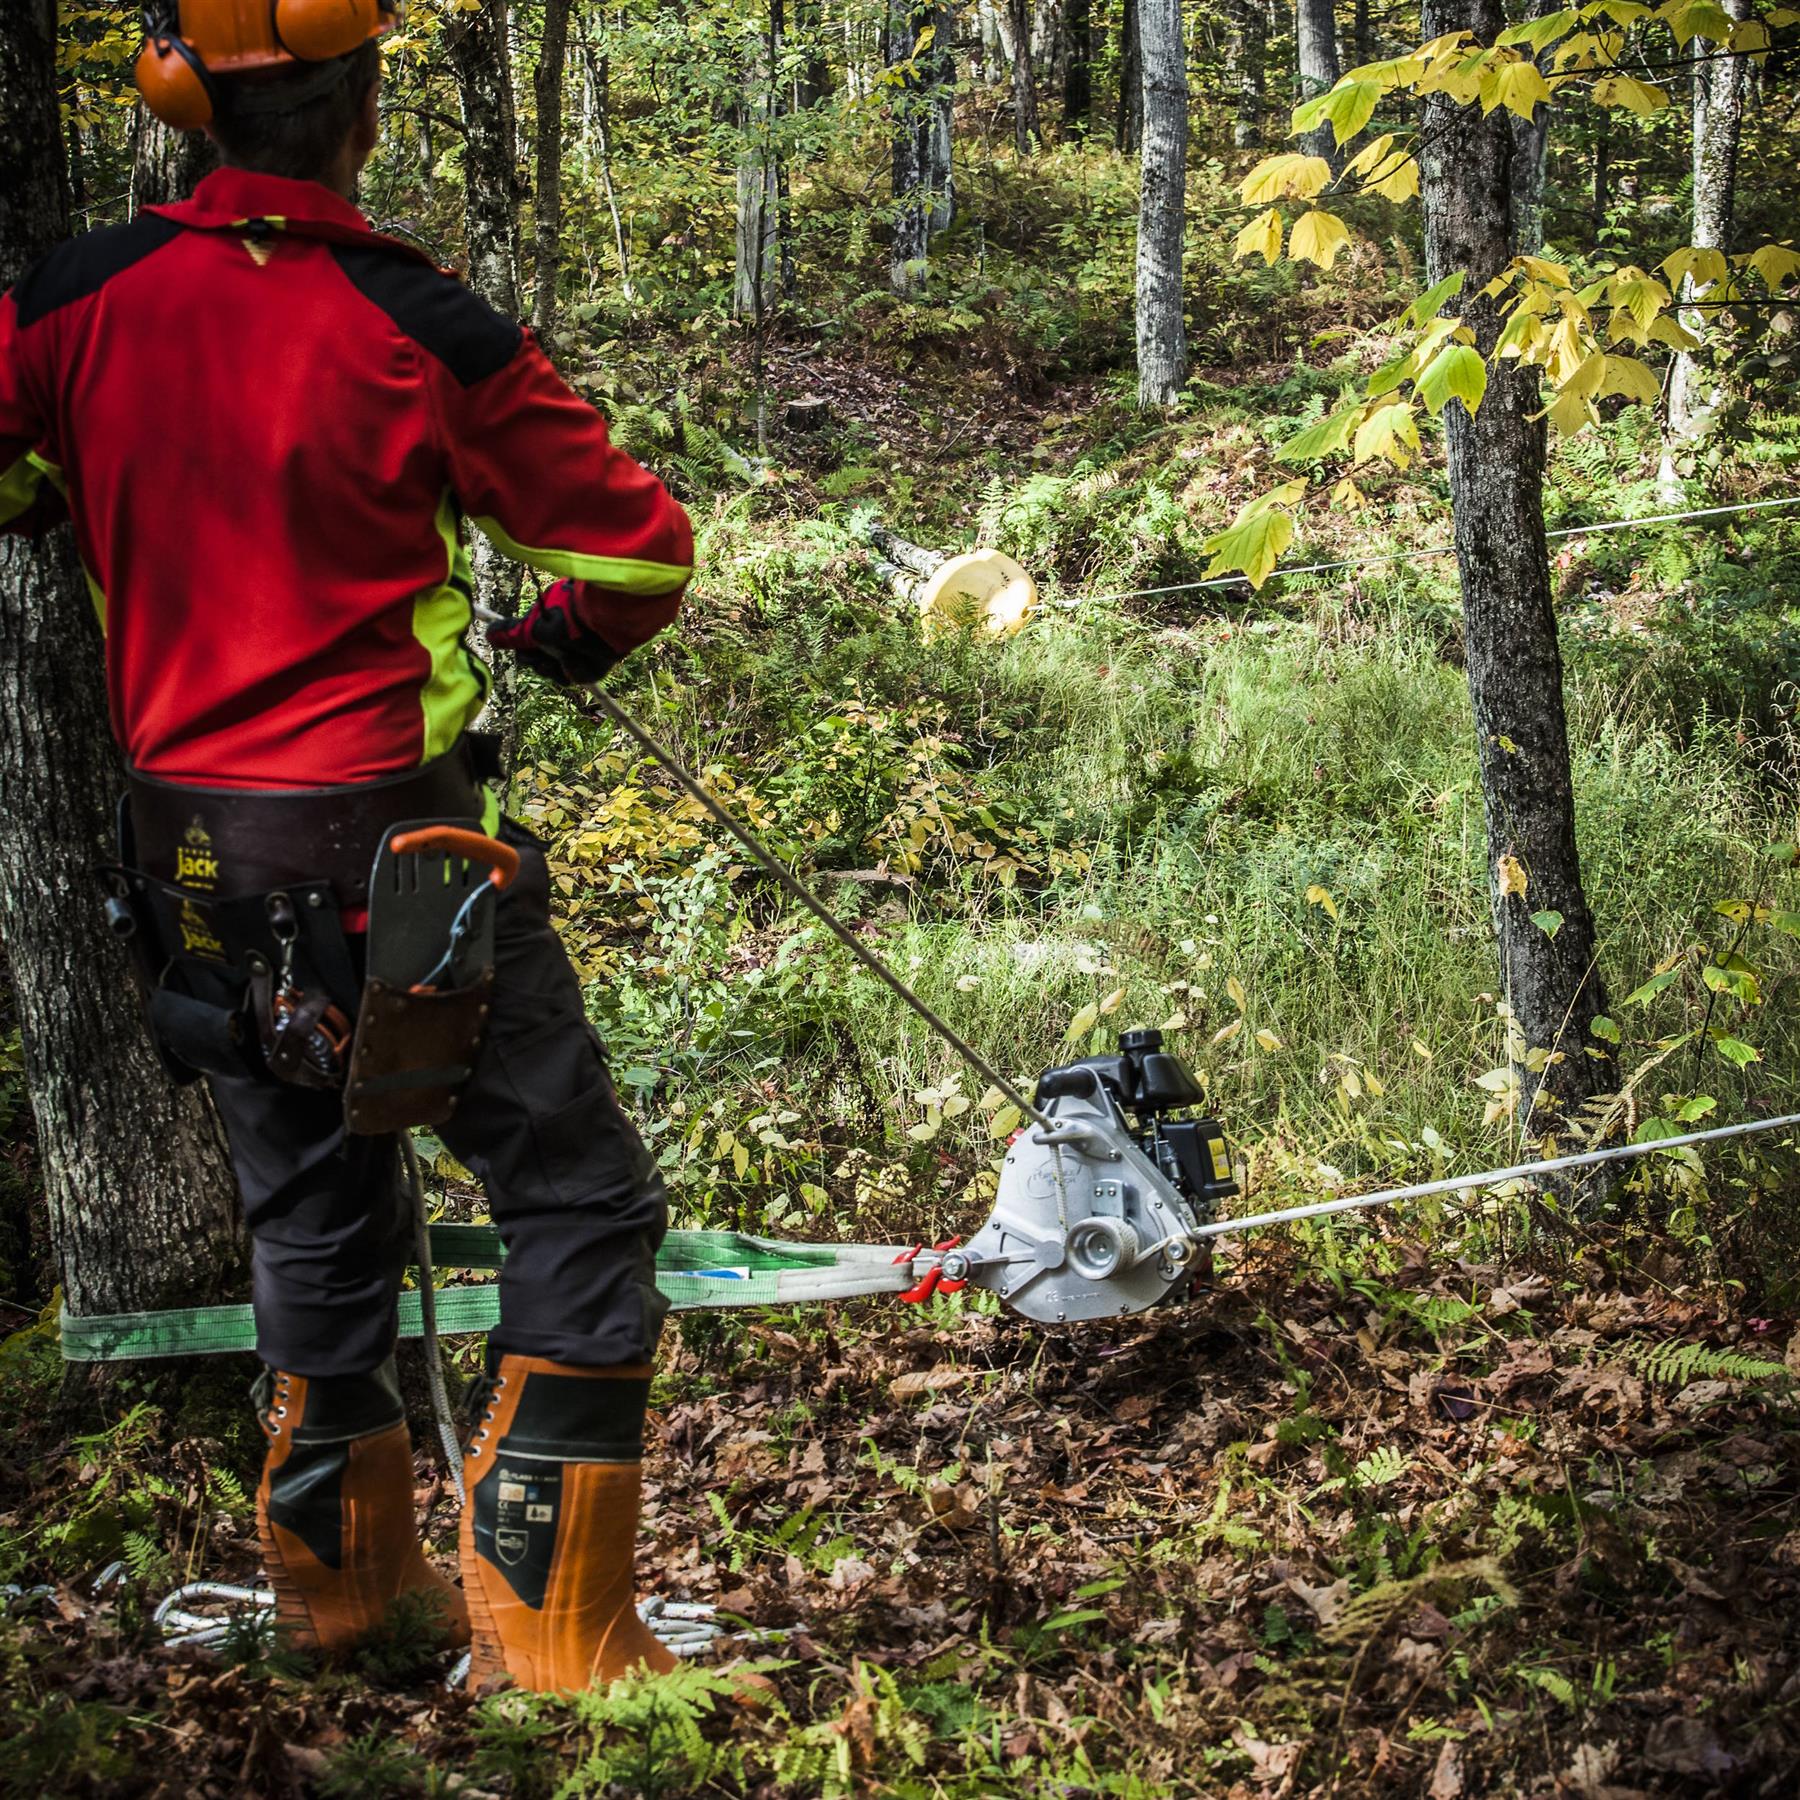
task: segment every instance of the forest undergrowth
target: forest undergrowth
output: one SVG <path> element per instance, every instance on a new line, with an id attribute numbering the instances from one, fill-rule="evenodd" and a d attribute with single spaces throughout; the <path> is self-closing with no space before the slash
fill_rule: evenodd
<path id="1" fill-rule="evenodd" d="M 681 1319 L 660 1375 L 641 1586 L 787 1634 L 765 1643 L 780 1701 L 745 1716 L 704 1669 L 563 1702 L 446 1694 L 430 1651 L 402 1641 L 323 1670 L 243 1633 L 213 1660 L 159 1647 L 148 1607 L 181 1578 L 251 1579 L 254 1438 L 235 1363 L 215 1393 L 177 1398 L 147 1370 L 60 1408 L 52 1313 L 0 1346 L 0 1403 L 23 1427 L 0 1450 L 0 1581 L 22 1584 L 0 1628 L 0 1794 L 376 1796 L 650 1794 L 1420 1796 L 1788 1793 L 1800 1752 L 1800 1371 L 1794 1146 L 1768 1140 L 1655 1160 L 1572 1219 L 1517 1191 L 1244 1241 L 1193 1301 L 1146 1319 L 1067 1333 L 1032 1330 L 970 1297 Z M 678 630 L 634 659 L 613 686 L 964 1034 L 1022 1081 L 1137 1024 L 1163 1025 L 1227 1126 L 1251 1206 L 1497 1165 L 1514 1153 L 1519 1112 L 1487 910 L 1486 851 L 1451 565 L 1425 558 L 1245 588 L 1103 599 L 1198 578 L 1202 543 L 1267 477 L 1272 449 L 1382 353 L 1358 336 L 1328 379 L 1292 371 L 1296 344 L 1377 318 L 1392 267 L 1305 292 L 1291 271 L 1221 271 L 1195 324 L 1197 375 L 1172 418 L 1131 411 L 1117 293 L 1129 281 L 1127 213 L 1074 158 L 1045 157 L 978 244 L 952 235 L 933 305 L 821 294 L 763 340 L 601 304 L 578 309 L 564 358 L 634 451 L 668 473 L 699 524 L 702 574 Z M 623 1089 L 669 1178 L 678 1223 L 819 1239 L 933 1240 L 980 1223 L 1006 1123 L 998 1102 L 821 934 L 792 914 L 668 779 L 543 689 L 529 689 L 514 806 L 550 842 L 566 932 Z M 1600 1125 L 1617 1139 L 1789 1110 L 1800 1068 L 1798 513 L 1556 543 L 1582 846 L 1624 1085 Z M 869 515 L 937 549 L 997 543 L 1038 577 L 1046 605 L 1010 643 L 921 633 L 871 573 L 859 530 Z M 1553 529 L 1657 512 L 1654 437 L 1621 419 L 1559 451 L 1547 503 Z M 1323 517 L 1289 562 L 1381 556 L 1449 541 L 1440 473 L 1376 477 L 1363 511 Z M 1764 409 L 1691 491 L 1720 505 L 1800 492 L 1794 417 Z M 423 1452 L 419 1482 L 440 1557 L 452 1553 L 455 1503 Z M 439 1154 L 435 1204 L 468 1218 L 480 1196 Z M 1064 192 L 1083 182 L 1083 228 L 1050 232 Z M 823 400 L 826 423 L 784 424 L 795 399 Z"/>

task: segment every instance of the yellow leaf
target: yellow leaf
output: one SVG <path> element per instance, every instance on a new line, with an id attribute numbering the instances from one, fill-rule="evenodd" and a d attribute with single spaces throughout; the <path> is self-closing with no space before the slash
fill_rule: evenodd
<path id="1" fill-rule="evenodd" d="M 1294 533 L 1293 517 L 1278 507 L 1260 507 L 1256 501 L 1243 508 L 1232 525 L 1201 544 L 1211 559 L 1204 573 L 1207 578 L 1229 571 L 1242 571 L 1254 589 L 1259 588 L 1272 572 Z"/>
<path id="2" fill-rule="evenodd" d="M 1308 885 L 1304 897 L 1307 903 L 1320 907 L 1334 922 L 1338 920 L 1339 916 L 1335 900 L 1328 890 L 1318 884 Z"/>
<path id="3" fill-rule="evenodd" d="M 1734 53 L 1756 55 L 1768 50 L 1772 41 L 1769 26 L 1760 20 L 1748 20 L 1735 25 L 1729 40 L 1729 47 Z"/>
<path id="4" fill-rule="evenodd" d="M 1605 377 L 1600 390 L 1601 396 L 1619 395 L 1638 403 L 1654 406 L 1661 397 L 1661 387 L 1654 373 L 1637 357 L 1606 355 L 1605 360 Z"/>
<path id="5" fill-rule="evenodd" d="M 734 1173 L 740 1179 L 745 1175 L 749 1161 L 749 1155 L 746 1146 L 740 1142 L 735 1145 L 732 1154 L 732 1158 Z"/>
<path id="6" fill-rule="evenodd" d="M 1718 249 L 1694 246 L 1682 246 L 1666 258 L 1660 266 L 1672 286 L 1679 286 L 1684 280 L 1691 279 L 1696 288 L 1702 289 L 1726 278 L 1729 269 L 1724 254 Z"/>
<path id="7" fill-rule="evenodd" d="M 1649 341 L 1663 344 L 1675 349 L 1691 351 L 1700 348 L 1700 339 L 1686 330 L 1674 316 L 1665 313 L 1654 321 L 1647 334 Z"/>
<path id="8" fill-rule="evenodd" d="M 1228 995 L 1241 1013 L 1247 1009 L 1247 993 L 1241 981 L 1235 975 L 1227 978 L 1226 987 Z"/>
<path id="9" fill-rule="evenodd" d="M 1261 1028 L 1254 1034 L 1256 1043 L 1266 1052 L 1272 1053 L 1282 1048 L 1282 1040 L 1272 1031 L 1266 1028 Z"/>
<path id="10" fill-rule="evenodd" d="M 1122 1002 L 1125 995 L 1125 989 L 1121 986 L 1108 993 L 1099 1003 L 1099 1012 L 1101 1016 L 1109 1015 L 1116 1011 Z"/>
<path id="11" fill-rule="evenodd" d="M 1590 425 L 1598 424 L 1598 414 L 1590 398 L 1571 386 L 1561 390 L 1547 409 L 1547 415 L 1558 432 L 1566 437 L 1576 435 Z"/>
<path id="12" fill-rule="evenodd" d="M 1366 183 L 1368 190 L 1392 201 L 1403 202 L 1417 196 L 1420 190 L 1420 174 L 1418 160 L 1410 152 L 1396 151 L 1393 158 Z"/>
<path id="13" fill-rule="evenodd" d="M 1410 405 L 1396 402 L 1373 413 L 1356 432 L 1353 448 L 1354 462 L 1359 464 L 1377 457 L 1384 457 L 1400 469 L 1408 467 L 1411 460 L 1406 447 L 1416 451 L 1419 446 L 1417 426 Z"/>
<path id="14" fill-rule="evenodd" d="M 1244 1021 L 1241 1016 L 1215 1032 L 1211 1040 L 1212 1045 L 1217 1046 L 1231 1042 L 1243 1029 Z"/>
<path id="15" fill-rule="evenodd" d="M 1331 505 L 1353 513 L 1368 504 L 1367 497 L 1352 479 L 1344 477 L 1334 484 L 1329 496 Z"/>
<path id="16" fill-rule="evenodd" d="M 1519 859 L 1510 854 L 1503 854 L 1496 863 L 1496 874 L 1500 895 L 1524 898 L 1527 892 L 1528 880 L 1526 871 Z"/>
<path id="17" fill-rule="evenodd" d="M 1772 292 L 1800 273 L 1800 254 L 1786 244 L 1771 243 L 1761 247 L 1745 259 Z"/>
<path id="18" fill-rule="evenodd" d="M 1074 1042 L 1087 1036 L 1094 1028 L 1098 1020 L 1100 1010 L 1098 1004 L 1090 1002 L 1079 1009 L 1071 1020 L 1065 1035 L 1065 1042 Z"/>
<path id="19" fill-rule="evenodd" d="M 1266 158 L 1255 166 L 1243 180 L 1239 193 L 1246 205 L 1257 205 L 1284 198 L 1310 200 L 1323 190 L 1331 178 L 1330 166 L 1322 157 L 1285 153 Z"/>
<path id="20" fill-rule="evenodd" d="M 1324 269 L 1330 269 L 1342 248 L 1350 242 L 1351 234 L 1348 227 L 1333 214 L 1314 208 L 1305 213 L 1294 223 L 1289 236 L 1288 251 L 1291 258 L 1313 262 Z"/>
<path id="21" fill-rule="evenodd" d="M 1283 234 L 1281 213 L 1272 206 L 1237 233 L 1234 243 L 1234 260 L 1243 260 L 1260 253 L 1268 265 L 1272 265 L 1280 258 Z"/>
<path id="22" fill-rule="evenodd" d="M 1504 64 L 1489 73 L 1481 83 L 1481 104 L 1484 115 L 1501 106 L 1530 122 L 1536 105 L 1551 103 L 1552 95 L 1535 63 L 1525 59 Z"/>
<path id="23" fill-rule="evenodd" d="M 1435 417 L 1452 398 L 1459 400 L 1471 416 L 1476 412 L 1485 393 L 1488 378 L 1486 363 L 1478 351 L 1465 345 L 1452 343 L 1446 345 L 1415 379 L 1415 389 Z"/>
<path id="24" fill-rule="evenodd" d="M 1667 108 L 1670 103 L 1668 92 L 1658 85 L 1641 81 L 1633 76 L 1616 74 L 1604 77 L 1595 83 L 1591 91 L 1593 100 L 1600 105 L 1627 110 L 1638 116 L 1645 116 Z"/>
<path id="25" fill-rule="evenodd" d="M 1668 23 L 1679 45 L 1684 47 L 1696 36 L 1715 42 L 1725 42 L 1732 34 L 1733 22 L 1715 0 L 1671 0 L 1659 9 L 1661 15 Z"/>
<path id="26" fill-rule="evenodd" d="M 1017 1108 L 1009 1104 L 1002 1107 L 989 1122 L 989 1132 L 994 1139 L 1004 1139 L 1019 1127 L 1023 1116 Z"/>
<path id="27" fill-rule="evenodd" d="M 1182 1011 L 1176 1011 L 1163 1021 L 1159 1029 L 1166 1034 L 1172 1033 L 1186 1029 L 1189 1022 L 1187 1014 Z"/>

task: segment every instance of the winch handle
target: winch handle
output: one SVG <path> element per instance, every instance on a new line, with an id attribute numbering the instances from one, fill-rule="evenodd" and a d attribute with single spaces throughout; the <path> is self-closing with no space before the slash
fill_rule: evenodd
<path id="1" fill-rule="evenodd" d="M 505 889 L 517 875 L 520 864 L 518 852 L 510 846 L 480 832 L 449 825 L 431 825 L 397 835 L 389 841 L 388 849 L 395 855 L 436 851 L 460 855 L 489 869 L 491 882 L 496 889 Z"/>

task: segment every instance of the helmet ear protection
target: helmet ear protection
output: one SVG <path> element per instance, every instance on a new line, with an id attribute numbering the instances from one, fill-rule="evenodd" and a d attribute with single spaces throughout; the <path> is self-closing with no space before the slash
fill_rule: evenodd
<path id="1" fill-rule="evenodd" d="M 144 12 L 145 41 L 135 64 L 136 83 L 148 111 L 175 130 L 197 130 L 218 115 L 221 98 L 215 75 L 244 73 L 298 62 L 323 64 L 344 57 L 386 29 L 394 14 L 394 0 L 152 0 Z M 321 84 L 306 85 L 282 97 L 293 105 L 323 90 Z M 273 111 L 274 105 L 252 105 L 245 110 Z"/>

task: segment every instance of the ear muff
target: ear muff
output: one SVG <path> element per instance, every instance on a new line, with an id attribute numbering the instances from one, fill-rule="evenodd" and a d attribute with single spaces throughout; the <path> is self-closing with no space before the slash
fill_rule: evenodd
<path id="1" fill-rule="evenodd" d="M 273 0 L 273 19 L 278 40 L 296 59 L 320 63 L 350 54 L 375 33 L 382 11 L 380 0 Z"/>
<path id="2" fill-rule="evenodd" d="M 171 26 L 164 24 L 149 33 L 135 63 L 135 81 L 145 105 L 156 118 L 177 131 L 192 131 L 207 125 L 215 113 L 215 91 L 200 55 Z"/>

